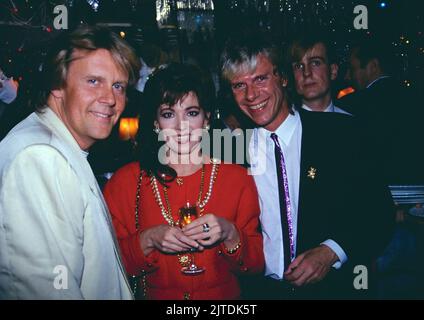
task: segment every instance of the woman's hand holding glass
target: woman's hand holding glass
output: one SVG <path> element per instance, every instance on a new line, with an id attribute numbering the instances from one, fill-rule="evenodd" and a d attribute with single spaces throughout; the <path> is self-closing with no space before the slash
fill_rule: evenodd
<path id="1" fill-rule="evenodd" d="M 152 227 L 144 231 L 140 235 L 140 242 L 143 253 L 147 255 L 155 249 L 165 253 L 177 253 L 186 252 L 195 249 L 201 251 L 203 250 L 203 246 L 183 233 L 179 227 L 175 226 L 171 226 L 163 224 L 158 226 Z"/>
<path id="2" fill-rule="evenodd" d="M 237 245 L 241 239 L 237 229 L 233 223 L 224 218 L 215 215 L 211 213 L 202 216 L 182 228 L 183 234 L 195 241 L 204 247 L 212 246 L 223 241 L 226 247 L 231 248 Z"/>

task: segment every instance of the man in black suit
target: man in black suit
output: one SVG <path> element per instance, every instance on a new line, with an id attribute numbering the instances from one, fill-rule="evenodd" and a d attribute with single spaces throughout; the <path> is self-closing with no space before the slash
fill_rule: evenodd
<path id="1" fill-rule="evenodd" d="M 228 42 L 221 57 L 223 77 L 228 81 L 238 106 L 256 125 L 249 149 L 253 175 L 258 189 L 261 207 L 261 223 L 264 240 L 264 250 L 266 263 L 265 278 L 254 287 L 257 294 L 249 297 L 274 299 L 289 298 L 343 298 L 356 296 L 354 288 L 354 266 L 367 265 L 372 256 L 382 250 L 389 236 L 376 231 L 376 212 L 391 212 L 390 194 L 373 177 L 372 161 L 366 161 L 367 151 L 358 135 L 354 120 L 348 116 L 332 113 L 314 113 L 301 110 L 297 111 L 291 108 L 288 97 L 287 82 L 277 48 L 260 37 L 249 35 Z M 388 219 L 380 219 L 379 224 L 390 223 Z M 390 229 L 381 226 L 383 231 Z"/>
<path id="2" fill-rule="evenodd" d="M 421 130 L 423 113 L 420 106 L 422 99 L 417 97 L 417 92 L 412 88 L 406 87 L 402 88 L 400 83 L 393 75 L 396 64 L 390 45 L 385 44 L 377 39 L 367 39 L 353 46 L 350 55 L 346 78 L 357 91 L 340 99 L 337 103 L 361 121 L 363 130 L 367 130 L 368 135 L 376 147 L 375 154 L 382 167 L 383 176 L 387 184 L 423 183 L 424 174 L 421 158 L 415 150 L 417 146 L 421 144 L 420 140 L 422 136 Z"/>

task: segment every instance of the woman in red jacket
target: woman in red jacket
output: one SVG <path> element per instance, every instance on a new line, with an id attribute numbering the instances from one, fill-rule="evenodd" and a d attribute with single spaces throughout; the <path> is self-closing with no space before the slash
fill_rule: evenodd
<path id="1" fill-rule="evenodd" d="M 262 271 L 264 264 L 261 235 L 258 231 L 259 206 L 256 188 L 253 180 L 242 167 L 231 164 L 221 164 L 203 154 L 201 146 L 202 134 L 208 127 L 210 106 L 213 101 L 213 88 L 197 70 L 188 66 L 173 64 L 159 70 L 148 80 L 144 93 L 146 102 L 142 107 L 139 140 L 139 161 L 127 165 L 117 171 L 105 187 L 104 195 L 112 216 L 122 255 L 128 274 L 140 277 L 139 285 L 147 299 L 236 299 L 241 297 L 237 274 L 244 273 L 256 273 Z M 190 212 L 195 215 L 182 220 L 179 213 L 192 206 L 196 207 Z"/>

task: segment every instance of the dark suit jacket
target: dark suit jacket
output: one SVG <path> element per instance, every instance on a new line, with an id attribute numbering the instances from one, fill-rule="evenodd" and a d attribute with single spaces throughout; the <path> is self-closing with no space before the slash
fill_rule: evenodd
<path id="1" fill-rule="evenodd" d="M 378 178 L 378 168 L 374 160 L 369 157 L 368 145 L 361 136 L 358 126 L 354 118 L 342 114 L 311 112 L 299 110 L 302 124 L 302 138 L 297 235 L 297 255 L 318 246 L 327 239 L 331 239 L 338 243 L 348 256 L 348 262 L 339 271 L 333 268 L 323 281 L 315 285 L 309 285 L 297 291 L 296 298 L 344 298 L 358 296 L 353 286 L 355 276 L 353 268 L 357 265 L 364 265 L 370 268 L 370 261 L 383 251 L 390 238 L 394 221 L 394 210 L 390 194 Z M 312 169 L 316 169 L 315 178 L 307 174 Z M 273 299 L 273 295 L 264 297 Z"/>
<path id="2" fill-rule="evenodd" d="M 359 124 L 354 118 L 334 113 L 323 113 L 300 111 L 302 123 L 302 140 L 298 221 L 298 254 L 315 247 L 321 242 L 327 239 L 332 239 L 340 245 L 348 256 L 348 263 L 339 271 L 332 269 L 329 276 L 328 286 L 338 288 L 343 284 L 347 290 L 352 289 L 354 277 L 353 268 L 357 265 L 365 265 L 370 267 L 370 262 L 383 251 L 391 236 L 394 222 L 394 209 L 390 193 L 383 183 L 379 173 L 381 169 L 370 151 L 372 147 L 367 138 L 360 134 Z M 315 179 L 311 179 L 307 173 L 312 168 L 316 169 Z"/>
<path id="3" fill-rule="evenodd" d="M 346 96 L 336 102 L 337 105 L 353 114 L 362 124 L 361 131 L 367 130 L 368 139 L 372 139 L 375 146 L 375 155 L 383 168 L 384 178 L 388 184 L 424 184 L 424 170 L 422 166 L 421 148 L 423 135 L 422 131 L 424 114 L 422 106 L 423 93 L 411 88 L 403 87 L 393 77 L 380 79 L 368 88 Z"/>

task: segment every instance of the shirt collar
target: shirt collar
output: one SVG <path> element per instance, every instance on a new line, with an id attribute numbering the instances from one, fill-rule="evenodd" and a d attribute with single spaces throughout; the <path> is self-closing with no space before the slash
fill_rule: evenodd
<path id="1" fill-rule="evenodd" d="M 370 83 L 366 88 L 368 89 L 370 87 L 376 82 L 382 79 L 390 77 L 388 76 L 381 76 L 379 77 Z"/>
<path id="2" fill-rule="evenodd" d="M 45 106 L 42 111 L 36 112 L 37 116 L 41 119 L 42 122 L 47 122 L 49 127 L 49 128 L 53 128 L 57 135 L 76 149 L 76 150 L 83 151 L 69 130 L 64 123 L 54 111 L 49 106 Z M 87 154 L 88 156 L 88 151 Z"/>
<path id="3" fill-rule="evenodd" d="M 335 108 L 335 106 L 331 100 L 330 103 L 327 107 L 323 112 L 334 112 Z M 309 111 L 314 111 L 311 108 L 304 104 L 302 104 L 302 109 Z"/>
<path id="4" fill-rule="evenodd" d="M 297 126 L 300 122 L 300 117 L 299 113 L 295 110 L 293 110 L 294 114 L 289 113 L 287 117 L 283 122 L 275 131 L 279 138 L 285 145 L 289 145 L 289 143 L 294 133 Z M 259 134 L 264 136 L 267 138 L 269 138 L 273 132 L 268 130 L 264 128 L 259 128 Z"/>

